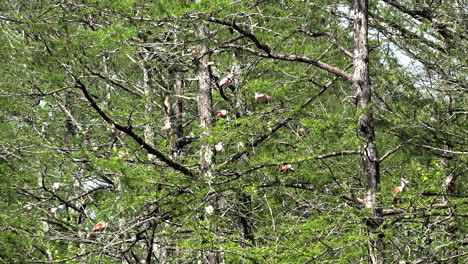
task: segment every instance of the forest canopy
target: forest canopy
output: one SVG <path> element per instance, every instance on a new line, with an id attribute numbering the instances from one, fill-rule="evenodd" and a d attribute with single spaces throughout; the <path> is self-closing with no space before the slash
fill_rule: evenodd
<path id="1" fill-rule="evenodd" d="M 282 1 L 262 0 L 182 0 L 178 1 L 94 0 L 48 0 L 38 1 L 2 0 L 0 6 L 0 97 L 1 104 L 0 143 L 0 263 L 414 263 L 465 263 L 467 259 L 467 108 L 467 8 L 464 0 L 301 0 Z"/>

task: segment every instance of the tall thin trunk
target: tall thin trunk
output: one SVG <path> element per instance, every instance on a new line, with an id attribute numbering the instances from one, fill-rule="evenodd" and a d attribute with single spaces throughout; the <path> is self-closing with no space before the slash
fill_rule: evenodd
<path id="1" fill-rule="evenodd" d="M 196 74 L 198 82 L 198 96 L 197 100 L 200 125 L 203 131 L 200 138 L 201 142 L 200 149 L 200 168 L 206 180 L 211 181 L 211 176 L 210 169 L 214 161 L 212 144 L 204 140 L 211 135 L 213 112 L 212 98 L 209 65 L 209 59 L 208 55 L 205 55 L 207 48 L 204 43 L 201 43 L 196 46 L 196 55 L 198 59 L 195 61 L 197 70 Z M 195 33 L 199 39 L 203 40 L 207 38 L 207 26 L 202 21 L 195 26 Z M 220 255 L 215 253 L 209 253 L 205 256 L 206 258 L 205 263 L 210 264 L 215 264 L 220 263 Z M 215 196 L 210 202 L 214 208 L 218 208 Z M 199 0 L 195 0 L 195 2 L 199 2 Z"/>
<path id="2" fill-rule="evenodd" d="M 252 208 L 252 203 L 250 198 L 245 192 L 241 192 L 238 198 L 239 202 L 239 215 L 240 213 L 239 219 L 240 233 L 244 239 L 252 245 L 255 245 L 255 239 L 253 233 L 251 224 Z M 249 243 L 241 243 L 242 248 L 243 247 L 247 247 Z"/>
<path id="3" fill-rule="evenodd" d="M 152 115 L 153 110 L 152 95 L 153 93 L 152 88 L 150 85 L 150 76 L 148 67 L 144 64 L 141 68 L 143 72 L 143 87 L 145 99 L 145 119 L 149 121 L 145 127 L 144 134 L 144 138 L 146 142 L 150 145 L 154 147 L 154 139 L 155 135 L 153 122 L 151 122 L 153 118 Z M 155 155 L 148 154 L 148 159 L 153 160 Z"/>
<path id="4" fill-rule="evenodd" d="M 382 237 L 378 230 L 383 221 L 382 216 L 382 208 L 378 207 L 378 201 L 377 194 L 379 190 L 380 180 L 378 157 L 374 131 L 372 110 L 370 105 L 371 101 L 371 87 L 369 75 L 369 60 L 368 37 L 368 0 L 354 0 L 354 39 L 355 45 L 353 62 L 354 64 L 354 71 L 352 84 L 356 99 L 356 108 L 363 111 L 359 118 L 358 122 L 361 131 L 366 141 L 363 151 L 362 161 L 364 178 L 365 192 L 364 202 L 366 207 L 372 211 L 372 217 L 369 217 L 366 221 L 369 238 L 369 255 L 370 263 L 376 264 L 380 263 L 384 263 L 384 245 Z"/>
<path id="5" fill-rule="evenodd" d="M 212 127 L 212 114 L 213 110 L 210 78 L 209 65 L 209 57 L 205 54 L 207 50 L 206 46 L 202 43 L 196 46 L 198 60 L 196 60 L 196 66 L 197 70 L 196 74 L 198 82 L 198 108 L 200 125 L 203 130 L 201 137 L 200 156 L 200 165 L 204 175 L 209 176 L 208 168 L 212 167 L 213 161 L 213 152 L 211 144 L 207 142 L 204 142 L 203 138 L 209 137 L 211 134 L 210 130 Z M 203 23 L 196 25 L 195 32 L 199 38 L 204 39 L 207 37 L 207 26 Z"/>
<path id="6" fill-rule="evenodd" d="M 78 129 L 76 120 L 74 120 L 74 115 L 75 115 L 73 107 L 72 98 L 72 97 L 69 91 L 65 94 L 65 98 L 66 104 L 65 102 L 64 110 L 69 113 L 69 116 L 66 121 L 66 127 L 68 135 L 72 137 L 76 135 L 76 130 Z"/>
<path id="7" fill-rule="evenodd" d="M 176 72 L 174 74 L 175 77 L 170 98 L 167 102 L 168 111 L 169 119 L 173 126 L 170 133 L 171 141 L 171 152 L 173 157 L 177 157 L 180 156 L 182 147 L 184 142 L 181 141 L 183 134 L 182 116 L 183 112 L 183 105 L 181 99 L 177 96 L 183 95 L 183 83 L 182 78 L 180 73 Z"/>
<path id="8" fill-rule="evenodd" d="M 444 177 L 442 185 L 445 189 L 446 198 L 444 196 L 444 202 L 449 202 L 448 196 L 455 194 L 456 190 L 456 180 L 457 176 L 455 172 L 450 170 L 450 158 L 445 156 L 441 161 L 441 169 L 446 170 L 447 172 L 445 177 Z M 457 225 L 455 221 L 452 223 L 448 223 L 445 229 L 447 234 L 452 241 L 457 241 L 462 239 L 457 233 L 452 230 L 461 230 Z M 443 99 L 444 104 L 448 110 L 448 114 L 447 118 L 452 115 L 452 97 L 447 94 Z M 455 246 L 449 249 L 448 250 L 451 256 L 458 256 L 460 252 L 456 242 Z M 447 263 L 452 264 L 459 264 L 458 257 L 455 257 L 447 261 Z M 447 151 L 451 151 L 451 147 L 448 141 L 443 144 L 443 149 Z"/>
<path id="9" fill-rule="evenodd" d="M 446 194 L 449 195 L 453 194 L 455 190 L 455 176 L 453 172 L 449 173 L 447 173 L 446 177 L 444 179 L 442 184 L 445 188 Z M 449 116 L 451 116 L 453 112 L 452 111 L 452 97 L 448 94 L 443 97 L 443 103 L 448 110 L 448 116 L 445 118 L 449 119 Z M 445 156 L 441 159 L 441 168 L 447 171 L 450 167 L 450 161 L 449 157 Z M 444 143 L 443 148 L 444 150 L 449 151 L 451 150 L 451 146 L 450 146 L 448 141 Z"/>
<path id="10" fill-rule="evenodd" d="M 181 100 L 178 96 L 183 95 L 183 83 L 181 78 L 180 73 L 175 72 L 171 72 L 171 75 L 176 75 L 174 80 L 169 93 L 165 96 L 164 103 L 166 114 L 165 122 L 169 122 L 171 125 L 171 129 L 167 131 L 166 136 L 171 138 L 171 153 L 174 158 L 180 157 L 182 146 L 183 148 L 184 143 L 182 140 L 183 133 L 182 118 L 183 109 Z"/>
<path id="11" fill-rule="evenodd" d="M 200 165 L 204 175 L 209 176 L 208 169 L 212 166 L 213 162 L 213 152 L 212 147 L 210 143 L 204 141 L 203 138 L 209 137 L 211 134 L 210 130 L 212 127 L 212 114 L 213 110 L 212 105 L 212 97 L 210 85 L 210 79 L 208 65 L 208 57 L 204 56 L 198 60 L 197 65 L 197 76 L 199 88 L 198 93 L 198 109 L 199 115 L 200 125 L 203 130 L 201 137 L 202 142 L 200 148 Z M 199 54 L 203 54 L 206 50 L 206 49 L 203 45 L 199 45 Z M 204 34 L 204 30 L 199 28 L 203 26 L 196 27 L 200 33 Z"/>

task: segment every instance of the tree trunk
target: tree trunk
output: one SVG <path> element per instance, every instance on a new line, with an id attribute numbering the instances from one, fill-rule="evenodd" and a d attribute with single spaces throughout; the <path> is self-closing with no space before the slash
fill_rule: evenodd
<path id="1" fill-rule="evenodd" d="M 209 65 L 209 58 L 206 54 L 207 48 L 205 44 L 201 43 L 196 46 L 196 53 L 197 59 L 195 60 L 196 66 L 196 75 L 198 82 L 198 96 L 197 100 L 200 125 L 203 131 L 200 137 L 201 144 L 200 147 L 200 168 L 203 176 L 207 181 L 211 181 L 211 177 L 210 168 L 213 164 L 214 159 L 213 154 L 213 145 L 206 141 L 207 137 L 211 136 L 211 133 L 213 113 L 212 99 L 210 78 Z M 195 27 L 195 33 L 199 39 L 203 40 L 207 38 L 207 27 L 201 20 Z M 205 257 L 205 263 L 210 264 L 220 263 L 218 254 L 214 253 L 208 253 Z M 210 202 L 214 208 L 217 208 L 217 202 L 215 196 Z M 195 2 L 199 2 L 199 0 L 195 0 Z"/>
<path id="2" fill-rule="evenodd" d="M 197 63 L 197 76 L 199 88 L 198 93 L 198 109 L 199 115 L 200 125 L 203 130 L 201 137 L 200 156 L 200 163 L 201 169 L 204 175 L 209 177 L 208 167 L 209 169 L 213 162 L 213 152 L 212 147 L 210 143 L 204 141 L 204 138 L 211 136 L 210 130 L 212 127 L 212 98 L 210 84 L 210 78 L 208 66 L 208 57 L 205 56 L 200 58 Z M 198 45 L 198 54 L 200 55 L 204 53 L 207 49 L 202 45 Z M 200 34 L 205 34 L 202 26 L 198 26 L 196 31 Z"/>
<path id="3" fill-rule="evenodd" d="M 377 149 L 373 124 L 373 118 L 372 111 L 370 107 L 371 97 L 371 87 L 369 75 L 368 25 L 368 0 L 354 0 L 354 39 L 355 45 L 353 62 L 354 66 L 354 71 L 352 84 L 356 99 L 356 109 L 363 111 L 359 118 L 358 122 L 362 134 L 366 141 L 362 155 L 365 193 L 364 201 L 365 207 L 371 210 L 372 216 L 366 219 L 367 231 L 369 235 L 369 254 L 370 264 L 384 263 L 384 247 L 382 234 L 377 231 L 383 222 L 382 215 L 382 208 L 378 207 L 378 201 L 377 194 L 379 190 L 380 178 Z"/>
<path id="4" fill-rule="evenodd" d="M 455 194 L 456 190 L 456 175 L 455 171 L 450 171 L 450 158 L 446 156 L 441 159 L 441 169 L 447 171 L 442 184 L 445 190 L 444 202 L 449 202 L 448 196 Z M 462 230 L 457 225 L 455 220 L 453 223 L 447 223 L 445 229 L 447 231 L 449 231 L 445 233 L 450 236 L 453 241 L 461 241 L 462 239 L 457 233 L 452 231 L 457 229 Z M 452 114 L 452 99 L 450 95 L 446 95 L 443 99 L 444 105 L 448 108 L 448 113 L 447 120 Z M 449 249 L 448 250 L 451 256 L 458 256 L 460 252 L 459 253 L 458 243 L 454 243 L 455 246 Z M 455 257 L 447 261 L 447 263 L 452 264 L 459 264 L 458 257 Z M 447 141 L 443 146 L 444 151 L 451 151 L 451 147 Z"/>
<path id="5" fill-rule="evenodd" d="M 183 129 L 182 122 L 183 106 L 181 100 L 178 96 L 183 95 L 183 84 L 182 77 L 180 73 L 176 73 L 175 76 L 174 87 L 173 85 L 174 91 L 174 97 L 173 101 L 171 105 L 172 113 L 172 121 L 170 121 L 174 123 L 173 135 L 174 139 L 171 143 L 171 147 L 172 155 L 175 157 L 179 156 L 181 152 L 182 146 L 181 138 L 183 137 Z"/>
<path id="6" fill-rule="evenodd" d="M 149 68 L 144 63 L 141 67 L 143 74 L 143 88 L 145 99 L 145 119 L 149 122 L 145 125 L 144 136 L 145 141 L 151 146 L 154 147 L 154 140 L 155 134 L 153 121 L 153 106 L 152 99 L 153 95 L 152 88 L 150 85 L 150 77 Z M 148 153 L 147 156 L 149 160 L 154 160 L 154 155 Z"/>
<path id="7" fill-rule="evenodd" d="M 206 46 L 203 43 L 196 46 L 196 54 L 197 58 L 195 61 L 197 70 L 196 74 L 198 82 L 198 109 L 200 125 L 203 130 L 201 137 L 200 156 L 200 163 L 201 169 L 204 175 L 207 176 L 208 168 L 213 164 L 213 152 L 211 144 L 203 140 L 211 135 L 210 130 L 212 127 L 212 114 L 213 110 L 212 103 L 212 97 L 210 83 L 209 61 L 209 57 L 205 54 L 207 50 Z M 201 23 L 195 26 L 195 34 L 201 39 L 205 39 L 207 36 L 207 26 L 203 23 Z"/>
<path id="8" fill-rule="evenodd" d="M 239 219 L 240 233 L 245 241 L 247 241 L 252 244 L 250 245 L 255 245 L 255 239 L 253 234 L 251 225 L 252 209 L 252 203 L 250 198 L 245 192 L 241 192 L 238 199 L 239 201 Z M 249 245 L 246 243 L 241 243 L 242 248 L 243 247 L 247 247 Z"/>

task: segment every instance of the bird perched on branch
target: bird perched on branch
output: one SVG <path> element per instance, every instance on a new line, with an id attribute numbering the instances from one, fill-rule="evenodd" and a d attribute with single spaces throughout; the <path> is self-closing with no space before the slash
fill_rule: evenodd
<path id="1" fill-rule="evenodd" d="M 272 99 L 272 97 L 268 95 L 261 93 L 255 93 L 255 101 L 262 104 L 266 104 L 271 103 Z"/>
<path id="2" fill-rule="evenodd" d="M 224 147 L 222 142 L 218 142 L 215 146 L 215 150 L 218 152 L 220 152 L 224 151 Z"/>
<path id="3" fill-rule="evenodd" d="M 101 222 L 103 221 L 99 222 L 98 222 L 93 226 L 92 231 L 95 232 L 102 232 L 108 227 L 108 223 L 106 222 Z M 88 233 L 86 236 L 86 238 L 92 240 L 96 240 L 97 238 L 97 233 Z"/>
<path id="4" fill-rule="evenodd" d="M 401 204 L 401 199 L 398 194 L 404 192 L 405 190 L 406 184 L 410 182 L 404 179 L 401 179 L 401 185 L 397 187 L 393 190 L 393 192 L 395 195 L 394 200 L 393 198 L 393 202 L 396 206 L 397 205 Z"/>
<path id="5" fill-rule="evenodd" d="M 445 178 L 443 186 L 445 187 L 447 193 L 449 194 L 453 194 L 455 191 L 455 180 L 453 176 L 451 175 L 450 175 Z"/>
<path id="6" fill-rule="evenodd" d="M 221 89 L 223 89 L 231 85 L 234 81 L 234 75 L 232 74 L 228 74 L 228 75 L 220 80 L 218 84 Z"/>
<path id="7" fill-rule="evenodd" d="M 282 172 L 289 172 L 294 171 L 294 167 L 293 169 L 291 164 L 283 164 L 282 166 L 281 164 L 279 171 Z"/>
<path id="8" fill-rule="evenodd" d="M 217 116 L 220 117 L 226 117 L 227 113 L 227 110 L 221 109 L 223 110 L 219 110 L 217 113 Z"/>
<path id="9" fill-rule="evenodd" d="M 164 127 L 163 125 L 162 130 L 167 131 L 171 130 L 173 127 L 173 123 L 169 121 L 167 121 L 164 123 Z"/>
<path id="10" fill-rule="evenodd" d="M 108 223 L 106 222 L 100 222 L 96 223 L 93 227 L 93 231 L 95 232 L 99 232 L 103 231 L 108 227 Z"/>
<path id="11" fill-rule="evenodd" d="M 129 155 L 129 152 L 125 151 L 119 151 L 117 155 L 118 155 L 119 158 L 123 158 Z"/>
<path id="12" fill-rule="evenodd" d="M 52 186 L 52 189 L 55 191 L 61 190 L 60 189 L 62 186 L 62 184 L 58 182 L 54 182 Z"/>

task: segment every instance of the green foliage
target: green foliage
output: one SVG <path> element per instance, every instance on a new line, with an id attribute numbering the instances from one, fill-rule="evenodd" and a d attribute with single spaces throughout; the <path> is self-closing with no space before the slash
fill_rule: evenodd
<path id="1" fill-rule="evenodd" d="M 403 0 L 405 7 L 429 12 L 437 21 L 420 17 L 415 20 L 391 5 L 371 1 L 370 62 L 373 91 L 371 104 L 357 112 L 350 82 L 305 62 L 269 58 L 251 37 L 232 30 L 230 22 L 252 35 L 278 56 L 305 56 L 351 73 L 353 59 L 341 50 L 354 48 L 350 1 L 168 1 L 69 1 L 10 1 L 0 17 L 0 87 L 1 91 L 0 154 L 0 263 L 20 263 L 62 261 L 69 263 L 121 263 L 126 258 L 136 262 L 147 258 L 148 253 L 166 263 L 195 263 L 216 251 L 228 263 L 364 263 L 368 257 L 368 240 L 383 234 L 388 262 L 411 261 L 441 262 L 463 251 L 462 237 L 465 233 L 466 141 L 464 53 L 466 46 L 460 11 L 455 5 L 426 1 L 419 5 Z M 365 144 L 356 121 L 363 112 L 372 112 L 379 155 L 386 158 L 380 162 L 381 183 L 378 198 L 385 212 L 384 223 L 375 233 L 367 234 L 366 221 L 373 213 L 359 202 L 364 196 L 362 156 L 339 153 L 362 150 Z M 198 108 L 197 46 L 204 45 L 208 49 L 214 114 L 223 108 L 229 112 L 226 117 L 213 117 L 213 127 L 200 127 Z M 159 158 L 150 155 L 141 142 L 128 134 L 122 134 L 95 110 L 96 105 L 113 121 L 125 127 L 171 160 L 193 172 L 193 176 L 184 175 Z M 221 143 L 224 149 L 212 151 L 213 163 L 206 174 L 200 167 L 201 147 Z M 221 91 L 214 83 L 230 73 L 235 74 L 235 82 Z M 450 174 L 456 178 L 455 193 L 448 193 L 444 181 Z M 397 195 L 392 192 L 402 178 L 409 180 L 405 192 Z M 272 96 L 271 102 L 263 104 L 255 100 L 256 92 Z M 92 231 L 98 221 L 109 223 L 104 231 Z M 203 24 L 207 38 L 201 38 L 195 28 Z M 281 172 L 280 165 L 290 164 L 295 171 Z M 210 17 L 225 20 L 227 25 L 208 22 Z M 84 96 L 80 85 L 84 85 L 95 105 Z M 449 36 L 443 34 L 439 22 L 446 26 Z M 170 130 L 163 128 L 169 120 L 174 124 Z M 394 204 L 395 197 L 402 199 L 399 205 Z"/>

